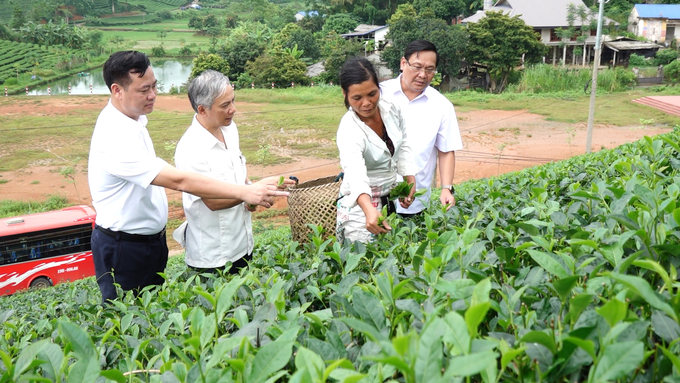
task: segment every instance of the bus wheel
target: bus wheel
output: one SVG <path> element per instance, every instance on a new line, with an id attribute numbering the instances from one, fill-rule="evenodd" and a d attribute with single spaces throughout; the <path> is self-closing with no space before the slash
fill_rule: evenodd
<path id="1" fill-rule="evenodd" d="M 44 288 L 52 286 L 51 282 L 48 278 L 44 277 L 39 277 L 37 278 L 31 282 L 30 287 L 33 288 Z"/>

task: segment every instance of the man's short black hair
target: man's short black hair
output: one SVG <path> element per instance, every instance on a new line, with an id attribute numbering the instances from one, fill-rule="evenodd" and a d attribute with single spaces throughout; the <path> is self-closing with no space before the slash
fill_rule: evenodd
<path id="1" fill-rule="evenodd" d="M 439 57 L 438 52 L 436 46 L 432 43 L 426 40 L 415 40 L 408 44 L 405 50 L 404 57 L 408 62 L 411 56 L 415 53 L 416 54 L 422 51 L 431 51 L 435 53 L 436 57 L 436 65 L 438 66 L 439 61 Z"/>
<path id="2" fill-rule="evenodd" d="M 147 55 L 141 52 L 135 51 L 121 51 L 113 53 L 105 63 L 103 69 L 103 76 L 106 84 L 110 91 L 113 83 L 118 84 L 125 89 L 131 84 L 132 80 L 130 76 L 131 73 L 137 74 L 142 78 L 150 65 L 150 61 Z"/>

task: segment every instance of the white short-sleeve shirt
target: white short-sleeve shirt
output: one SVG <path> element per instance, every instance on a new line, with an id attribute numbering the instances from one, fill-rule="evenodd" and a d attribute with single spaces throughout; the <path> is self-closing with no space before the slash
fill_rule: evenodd
<path id="1" fill-rule="evenodd" d="M 211 268 L 222 267 L 229 261 L 233 262 L 253 252 L 253 239 L 251 215 L 243 203 L 230 208 L 213 211 L 208 208 L 200 197 L 187 193 L 183 193 L 183 203 L 187 224 L 184 238 L 186 251 L 185 260 L 189 266 L 201 268 Z M 178 143 L 175 154 L 175 162 L 178 169 L 197 173 L 232 184 L 245 185 L 247 176 L 246 161 L 240 150 L 238 130 L 235 122 L 221 128 L 227 146 L 218 140 L 200 124 L 194 115 L 192 123 Z"/>
<path id="2" fill-rule="evenodd" d="M 398 213 L 414 214 L 426 209 L 422 202 L 429 200 L 430 190 L 438 156 L 438 151 L 449 152 L 463 149 L 461 136 L 453 104 L 449 100 L 436 90 L 429 86 L 419 95 L 411 101 L 401 90 L 401 75 L 397 78 L 385 81 L 380 84 L 383 97 L 401 108 L 401 112 L 406 123 L 406 130 L 418 170 L 416 177 L 416 184 L 418 189 L 427 188 L 427 194 L 417 198 L 407 210 L 397 204 Z"/>
<path id="3" fill-rule="evenodd" d="M 110 101 L 97 118 L 91 142 L 88 166 L 88 181 L 94 207 L 97 213 L 96 224 L 108 229 L 132 234 L 149 235 L 158 233 L 166 227 L 168 214 L 168 204 L 164 188 L 150 184 L 168 163 L 157 157 L 146 126 L 147 118 L 143 115 L 137 120 L 133 120 L 114 107 Z"/>

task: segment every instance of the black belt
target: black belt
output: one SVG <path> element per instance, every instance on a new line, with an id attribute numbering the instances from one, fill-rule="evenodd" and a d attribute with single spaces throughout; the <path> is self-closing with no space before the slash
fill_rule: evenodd
<path id="1" fill-rule="evenodd" d="M 96 225 L 96 229 L 108 236 L 114 238 L 132 242 L 144 242 L 158 239 L 162 238 L 165 234 L 165 228 L 158 233 L 150 235 L 146 235 L 132 234 L 120 231 L 115 231 Z"/>
<path id="2" fill-rule="evenodd" d="M 388 216 L 396 212 L 395 202 L 390 200 L 389 201 L 389 196 L 382 196 L 381 198 L 380 196 L 381 205 L 383 206 L 387 206 L 387 214 Z"/>

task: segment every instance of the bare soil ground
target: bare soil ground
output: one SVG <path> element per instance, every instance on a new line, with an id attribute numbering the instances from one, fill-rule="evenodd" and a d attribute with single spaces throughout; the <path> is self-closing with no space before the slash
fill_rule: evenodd
<path id="1" fill-rule="evenodd" d="M 480 110 L 457 114 L 465 148 L 457 154 L 455 183 L 471 179 L 484 178 L 533 166 L 552 161 L 557 161 L 585 153 L 586 124 L 571 124 L 544 120 L 543 116 L 524 111 Z M 58 167 L 37 166 L 0 174 L 0 195 L 1 199 L 26 200 L 41 200 L 50 195 L 64 195 L 73 203 L 91 204 L 91 197 L 88 189 L 86 173 L 81 171 L 75 174 L 75 183 L 59 174 Z M 340 173 L 339 160 L 311 158 L 298 158 L 291 163 L 260 168 L 257 164 L 249 166 L 249 173 L 254 176 L 293 175 L 303 181 Z M 106 98 L 80 99 L 78 103 L 66 102 L 62 99 L 43 98 L 39 105 L 17 107 L 9 105 L 0 107 L 0 116 L 16 114 L 44 116 L 71 114 L 83 109 L 101 109 L 106 103 Z M 649 126 L 619 126 L 595 125 L 591 150 L 609 149 L 648 136 L 669 132 L 670 128 Z M 171 218 L 182 218 L 180 193 L 168 190 Z M 186 102 L 182 100 L 182 105 L 176 105 L 179 101 L 175 98 L 159 96 L 158 109 L 186 108 Z M 287 205 L 285 199 L 280 199 L 274 207 L 281 208 Z"/>

